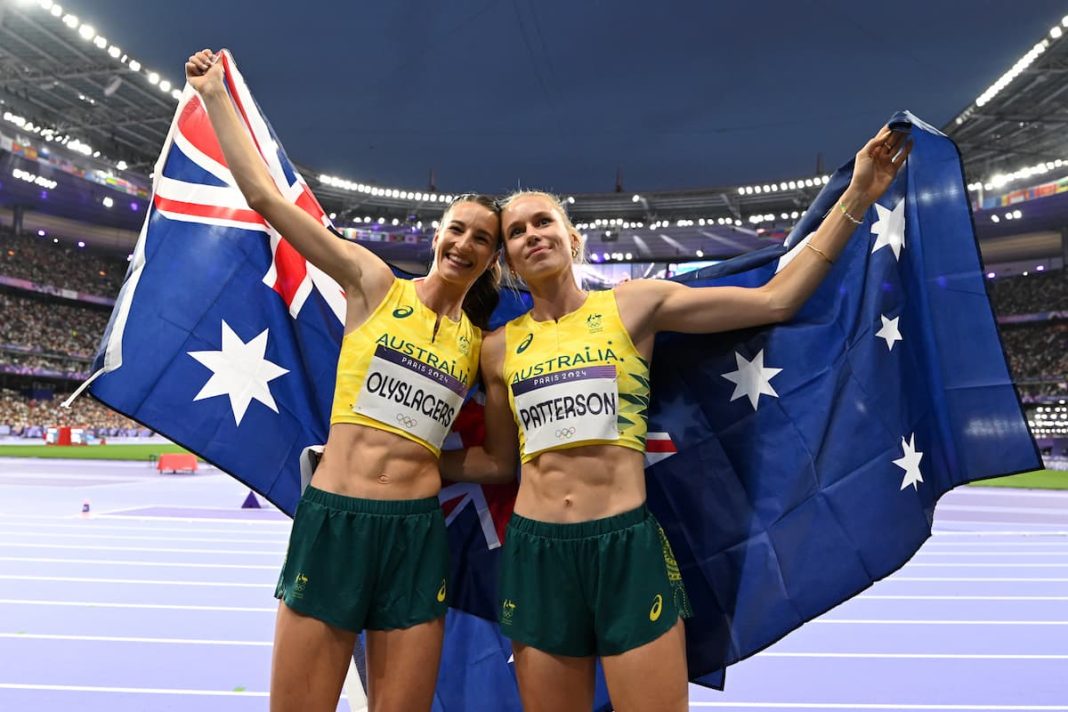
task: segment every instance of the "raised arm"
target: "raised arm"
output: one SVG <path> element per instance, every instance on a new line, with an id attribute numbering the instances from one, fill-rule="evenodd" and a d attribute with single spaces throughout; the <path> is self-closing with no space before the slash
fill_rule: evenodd
<path id="1" fill-rule="evenodd" d="M 504 337 L 504 326 L 484 337 L 480 361 L 483 384 L 486 398 L 485 407 L 486 436 L 483 445 L 456 451 L 443 452 L 440 464 L 442 476 L 449 480 L 486 483 L 499 483 L 511 481 L 515 476 L 518 466 L 518 432 L 510 410 L 507 387 L 503 375 Z"/>
<path id="2" fill-rule="evenodd" d="M 905 134 L 884 128 L 857 153 L 852 181 L 838 203 L 826 216 L 807 244 L 784 269 L 760 288 L 722 287 L 695 288 L 662 280 L 639 280 L 622 284 L 617 289 L 617 298 L 627 327 L 636 341 L 659 331 L 673 331 L 689 333 L 709 333 L 757 326 L 789 320 L 815 291 L 857 227 L 857 223 L 875 200 L 885 192 L 910 152 L 911 142 L 905 143 Z"/>
<path id="3" fill-rule="evenodd" d="M 223 83 L 223 66 L 209 50 L 203 50 L 190 57 L 185 67 L 187 80 L 201 96 L 230 170 L 249 206 L 267 220 L 307 260 L 337 281 L 350 297 L 361 294 L 373 303 L 377 303 L 391 283 L 393 276 L 387 265 L 371 252 L 355 244 L 338 238 L 305 211 L 283 198 L 252 141 L 245 131 Z"/>

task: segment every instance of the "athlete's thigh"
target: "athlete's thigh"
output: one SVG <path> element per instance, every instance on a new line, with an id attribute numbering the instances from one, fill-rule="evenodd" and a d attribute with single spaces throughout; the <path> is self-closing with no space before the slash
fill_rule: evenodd
<path id="1" fill-rule="evenodd" d="M 514 660 L 522 704 L 524 712 L 589 712 L 593 704 L 595 688 L 595 658 L 554 655 L 523 644 L 513 643 Z"/>
<path id="2" fill-rule="evenodd" d="M 688 681 L 685 648 L 684 624 L 681 618 L 669 631 L 650 642 L 620 654 L 602 657 L 602 664 L 610 696 L 616 712 L 685 712 L 688 708 Z"/>
<path id="3" fill-rule="evenodd" d="M 439 667 L 446 619 L 442 617 L 407 628 L 388 630 L 368 630 L 366 634 L 367 646 L 366 655 L 370 712 L 419 712 L 431 709 Z"/>
<path id="4" fill-rule="evenodd" d="M 315 618 L 297 613 L 280 601 L 276 622 L 271 674 L 270 712 L 308 711 L 315 712 L 321 710 L 333 712 L 336 708 L 356 639 L 356 633 L 333 627 Z"/>

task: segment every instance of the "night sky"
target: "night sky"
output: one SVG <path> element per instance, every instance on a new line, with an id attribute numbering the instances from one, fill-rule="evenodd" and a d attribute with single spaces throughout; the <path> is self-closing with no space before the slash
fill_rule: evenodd
<path id="1" fill-rule="evenodd" d="M 1049 0 L 900 0 L 890 3 L 826 0 L 769 1 L 501 0 L 318 2 L 72 0 L 60 3 L 152 69 L 181 85 L 184 58 L 199 47 L 230 48 L 264 111 L 293 159 L 318 171 L 395 187 L 425 189 L 433 168 L 439 190 L 503 192 L 521 185 L 565 192 L 612 191 L 619 169 L 626 190 L 699 188 L 812 176 L 820 154 L 829 169 L 846 160 L 895 110 L 906 108 L 939 127 L 973 101 L 1068 12 L 1068 3 Z"/>

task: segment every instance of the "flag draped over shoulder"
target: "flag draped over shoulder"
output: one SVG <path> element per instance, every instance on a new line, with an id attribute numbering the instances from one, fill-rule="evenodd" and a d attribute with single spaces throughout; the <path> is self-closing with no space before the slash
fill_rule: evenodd
<path id="1" fill-rule="evenodd" d="M 972 479 L 1035 468 L 1039 464 L 1008 375 L 983 283 L 956 149 L 944 136 L 908 115 L 916 145 L 906 169 L 861 225 L 821 288 L 791 323 L 771 328 L 705 336 L 660 335 L 653 359 L 647 478 L 650 502 L 672 544 L 696 614 L 686 625 L 691 679 L 718 684 L 725 666 L 755 652 L 902 565 L 929 534 L 934 502 L 947 489 Z M 197 94 L 186 87 L 154 174 L 153 200 L 99 353 L 90 391 L 95 398 L 201 455 L 292 515 L 301 493 L 300 453 L 325 441 L 346 306 L 339 285 L 306 261 L 247 205 L 236 188 Z M 435 703 L 437 712 L 520 710 L 509 646 L 495 625 L 498 554 L 517 485 L 447 484 L 440 496 L 450 535 L 453 597 Z M 330 224 L 263 117 L 229 55 L 223 54 L 227 89 L 281 193 L 326 225 Z M 836 174 L 787 241 L 793 249 L 771 248 L 687 277 L 692 284 L 763 284 L 790 258 L 849 181 L 848 166 Z M 451 446 L 472 445 L 481 439 L 479 406 L 466 405 Z M 520 314 L 530 302 L 506 291 L 494 322 Z M 608 704 L 601 684 L 597 705 Z"/>

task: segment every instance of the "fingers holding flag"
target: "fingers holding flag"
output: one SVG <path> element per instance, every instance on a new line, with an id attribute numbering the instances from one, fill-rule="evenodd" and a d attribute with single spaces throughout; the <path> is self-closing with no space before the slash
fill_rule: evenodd
<path id="1" fill-rule="evenodd" d="M 185 66 L 185 73 L 187 81 L 197 92 L 203 94 L 206 90 L 223 88 L 223 65 L 217 61 L 222 55 L 214 53 L 209 49 L 204 49 L 190 56 Z"/>

